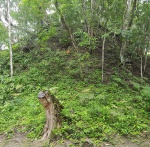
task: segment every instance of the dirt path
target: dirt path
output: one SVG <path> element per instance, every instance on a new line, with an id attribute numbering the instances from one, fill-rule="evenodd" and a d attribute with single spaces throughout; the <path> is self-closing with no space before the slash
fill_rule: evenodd
<path id="1" fill-rule="evenodd" d="M 42 142 L 39 140 L 32 141 L 26 138 L 25 134 L 17 133 L 19 134 L 15 134 L 11 139 L 7 139 L 4 135 L 0 135 L 0 147 L 150 147 L 150 138 L 148 137 L 145 139 L 134 139 L 130 140 L 126 138 L 118 137 L 114 136 L 114 140 L 110 143 L 106 142 L 102 142 L 100 145 L 96 146 L 93 145 L 89 139 L 88 141 L 88 139 L 81 143 L 77 142 L 69 141 L 59 142 L 54 142 L 49 145 L 46 145 L 46 143 Z"/>
<path id="2" fill-rule="evenodd" d="M 17 133 L 19 134 L 15 134 L 11 139 L 8 139 L 3 135 L 0 136 L 0 147 L 42 147 L 43 142 L 41 142 L 38 140 L 33 141 L 33 142 L 26 138 L 25 134 Z"/>

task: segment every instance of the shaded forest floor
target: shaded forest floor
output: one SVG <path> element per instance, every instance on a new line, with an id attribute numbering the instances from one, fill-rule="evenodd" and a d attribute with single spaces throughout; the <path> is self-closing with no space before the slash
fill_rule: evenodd
<path id="1" fill-rule="evenodd" d="M 110 142 L 100 142 L 102 143 L 98 145 L 94 145 L 90 140 L 91 139 L 85 139 L 85 141 L 83 142 L 72 141 L 68 140 L 62 141 L 53 142 L 49 144 L 50 143 L 39 141 L 41 140 L 36 140 L 32 141 L 26 137 L 26 135 L 22 133 L 16 133 L 10 138 L 8 138 L 3 135 L 0 136 L 0 147 L 71 147 L 69 146 L 78 147 L 150 147 L 150 135 L 149 137 L 147 136 L 140 138 L 127 138 L 123 137 L 115 136 L 114 137 Z"/>

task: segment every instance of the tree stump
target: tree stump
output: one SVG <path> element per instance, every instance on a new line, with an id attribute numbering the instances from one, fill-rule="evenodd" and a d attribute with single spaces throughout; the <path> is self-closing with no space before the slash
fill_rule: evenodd
<path id="1" fill-rule="evenodd" d="M 43 135 L 42 140 L 44 140 L 49 139 L 52 133 L 52 130 L 57 127 L 60 126 L 61 119 L 60 114 L 61 111 L 63 107 L 62 106 L 59 102 L 55 97 L 55 96 L 50 93 L 51 92 L 45 91 L 41 91 L 40 93 L 39 91 L 38 97 L 40 102 L 43 106 L 45 110 L 46 116 L 46 123 L 44 127 Z"/>

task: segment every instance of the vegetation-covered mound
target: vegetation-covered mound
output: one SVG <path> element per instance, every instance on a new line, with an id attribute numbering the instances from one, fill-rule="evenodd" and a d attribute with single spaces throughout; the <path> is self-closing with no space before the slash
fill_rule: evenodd
<path id="1" fill-rule="evenodd" d="M 53 130 L 53 139 L 79 139 L 90 138 L 96 141 L 104 140 L 109 141 L 114 134 L 118 134 L 127 136 L 148 135 L 150 130 L 150 67 L 149 59 L 150 45 L 149 39 L 150 37 L 150 29 L 149 25 L 150 15 L 150 3 L 146 0 L 79 0 L 50 0 L 12 0 L 0 1 L 0 64 L 0 132 L 9 135 L 18 131 L 27 133 L 28 137 L 33 138 L 38 138 L 42 135 L 42 131 L 45 123 L 45 114 L 43 109 L 38 100 L 37 96 L 40 91 L 48 90 L 59 100 L 60 104 L 64 107 L 61 113 L 63 120 L 60 128 Z M 2 50 L 8 46 L 9 50 Z"/>
<path id="2" fill-rule="evenodd" d="M 63 121 L 62 126 L 54 131 L 55 136 L 65 139 L 74 139 L 91 138 L 103 140 L 109 140 L 113 134 L 128 135 L 136 135 L 148 133 L 150 124 L 149 120 L 150 102 L 150 87 L 139 78 L 135 77 L 129 72 L 122 71 L 118 70 L 119 66 L 115 68 L 109 73 L 104 74 L 107 83 L 101 83 L 101 69 L 98 68 L 100 63 L 98 57 L 88 54 L 90 53 L 78 54 L 78 55 L 71 50 L 69 54 L 65 51 L 53 51 L 49 48 L 40 48 L 42 49 L 32 51 L 28 53 L 24 53 L 19 50 L 14 50 L 14 67 L 15 75 L 12 79 L 8 76 L 9 70 L 9 64 L 8 51 L 4 51 L 0 52 L 1 66 L 1 71 L 0 86 L 1 100 L 0 113 L 1 111 L 0 120 L 0 132 L 8 135 L 14 133 L 16 131 L 27 132 L 28 137 L 35 138 L 39 138 L 42 134 L 43 126 L 45 122 L 45 115 L 42 107 L 39 103 L 37 97 L 38 92 L 42 90 L 50 90 L 58 99 L 64 107 L 62 114 L 67 118 L 71 118 Z M 80 65 L 82 65 L 82 78 L 81 76 Z M 81 60 L 78 63 L 79 55 Z"/>

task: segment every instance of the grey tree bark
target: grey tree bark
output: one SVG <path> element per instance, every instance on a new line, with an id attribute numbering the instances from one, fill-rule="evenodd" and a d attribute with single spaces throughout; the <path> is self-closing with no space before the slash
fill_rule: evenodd
<path id="1" fill-rule="evenodd" d="M 134 16 L 134 15 L 130 13 L 134 13 L 135 8 L 136 4 L 136 0 L 135 0 L 132 8 L 132 0 L 125 0 L 126 9 L 125 9 L 122 22 L 121 34 L 123 37 L 123 32 L 129 30 L 132 24 L 132 23 Z M 126 40 L 122 40 L 122 43 L 120 53 L 120 58 L 121 62 L 123 65 L 124 66 L 125 61 L 124 57 L 126 49 L 127 43 L 127 41 Z"/>
<path id="2" fill-rule="evenodd" d="M 102 82 L 104 82 L 104 63 L 105 63 L 104 59 L 106 59 L 104 57 L 105 53 L 104 55 L 105 49 L 105 43 L 106 37 L 104 35 L 103 41 L 102 54 Z"/>
<path id="3" fill-rule="evenodd" d="M 7 0 L 7 8 L 8 22 L 8 28 L 9 42 L 10 56 L 10 75 L 12 78 L 13 74 L 13 56 L 12 47 L 11 34 L 11 23 L 10 18 L 11 20 L 10 15 L 10 0 Z"/>

